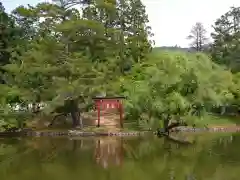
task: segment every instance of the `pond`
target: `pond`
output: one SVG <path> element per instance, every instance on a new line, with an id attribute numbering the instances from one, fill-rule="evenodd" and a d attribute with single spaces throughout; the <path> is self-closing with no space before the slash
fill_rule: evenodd
<path id="1" fill-rule="evenodd" d="M 0 180 L 65 180 L 69 179 L 100 180 L 164 180 L 239 180 L 240 172 L 240 134 L 220 134 L 210 133 L 206 134 L 186 135 L 196 140 L 196 143 L 188 145 L 176 143 L 163 138 L 151 137 L 143 137 L 121 138 L 117 137 L 79 138 L 34 138 L 12 139 L 0 139 Z"/>

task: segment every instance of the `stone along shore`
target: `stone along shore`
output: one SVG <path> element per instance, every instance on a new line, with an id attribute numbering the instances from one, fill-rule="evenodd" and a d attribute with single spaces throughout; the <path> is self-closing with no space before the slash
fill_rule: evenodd
<path id="1" fill-rule="evenodd" d="M 39 131 L 27 130 L 29 131 L 9 132 L 0 132 L 0 137 L 8 137 L 27 136 L 34 136 L 38 137 L 43 136 L 138 136 L 149 135 L 154 134 L 154 131 L 126 131 L 128 132 L 122 131 L 123 132 L 115 131 L 110 132 L 108 131 L 97 132 L 91 131 L 71 130 L 63 131 L 50 131 L 52 130 L 46 131 Z M 186 132 L 240 132 L 240 127 L 236 126 L 232 127 L 221 127 L 201 128 L 197 128 L 181 127 L 175 128 L 174 132 L 175 131 Z"/>

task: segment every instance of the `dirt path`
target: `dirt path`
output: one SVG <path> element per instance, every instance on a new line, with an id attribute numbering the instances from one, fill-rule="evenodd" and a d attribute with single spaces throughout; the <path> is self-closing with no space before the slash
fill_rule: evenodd
<path id="1" fill-rule="evenodd" d="M 117 112 L 113 110 L 104 110 L 106 111 L 101 111 L 100 122 L 100 127 L 104 127 L 109 131 L 115 131 L 119 130 L 120 125 L 120 121 L 118 112 Z M 90 121 L 94 124 L 90 124 L 96 126 L 98 123 L 97 112 L 90 112 L 92 113 L 87 113 L 86 116 L 88 116 L 87 120 L 85 120 L 84 124 L 88 124 L 87 123 L 86 121 L 90 122 Z"/>

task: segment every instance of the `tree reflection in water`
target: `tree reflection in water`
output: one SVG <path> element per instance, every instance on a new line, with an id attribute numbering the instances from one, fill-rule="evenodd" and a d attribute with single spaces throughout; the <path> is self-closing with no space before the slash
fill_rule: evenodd
<path id="1" fill-rule="evenodd" d="M 240 156 L 239 152 L 240 148 L 239 142 L 240 138 L 239 134 L 233 135 L 217 135 L 212 133 L 208 135 L 196 135 L 197 141 L 195 144 L 188 146 L 171 142 L 166 139 L 153 137 L 149 138 L 142 137 L 129 139 L 113 137 L 89 138 L 73 138 L 70 140 L 66 138 L 29 138 L 17 140 L 7 139 L 0 139 L 0 174 L 1 180 L 26 180 L 30 179 L 41 180 L 43 179 L 48 180 L 53 179 L 64 180 L 68 179 L 105 180 L 147 180 L 145 179 L 157 180 L 161 179 L 168 180 L 172 179 L 181 180 L 238 180 L 240 175 L 239 168 Z"/>

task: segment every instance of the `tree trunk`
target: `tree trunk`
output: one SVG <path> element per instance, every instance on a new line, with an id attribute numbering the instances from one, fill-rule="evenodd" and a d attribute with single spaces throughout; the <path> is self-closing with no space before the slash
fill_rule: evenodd
<path id="1" fill-rule="evenodd" d="M 79 126 L 79 122 L 80 122 L 78 113 L 76 111 L 73 110 L 70 112 L 72 119 L 73 124 L 72 122 L 73 128 L 77 128 L 75 127 Z"/>
<path id="2" fill-rule="evenodd" d="M 166 115 L 168 116 L 164 119 L 164 131 L 167 132 L 168 132 L 168 127 L 170 119 L 170 115 Z"/>
<path id="3" fill-rule="evenodd" d="M 65 116 L 66 119 L 68 114 L 66 113 L 62 113 L 60 114 L 55 115 L 51 122 L 48 126 L 48 127 L 52 127 L 55 123 L 56 122 L 58 117 L 63 116 Z"/>
<path id="4" fill-rule="evenodd" d="M 226 106 L 224 105 L 220 107 L 221 109 L 221 115 L 224 115 L 226 112 Z"/>
<path id="5" fill-rule="evenodd" d="M 80 110 L 78 106 L 78 101 L 76 100 L 71 100 L 70 112 L 72 119 L 73 124 L 73 128 L 75 128 L 79 126 L 80 126 L 81 130 L 83 127 L 83 125 L 81 115 Z"/>

